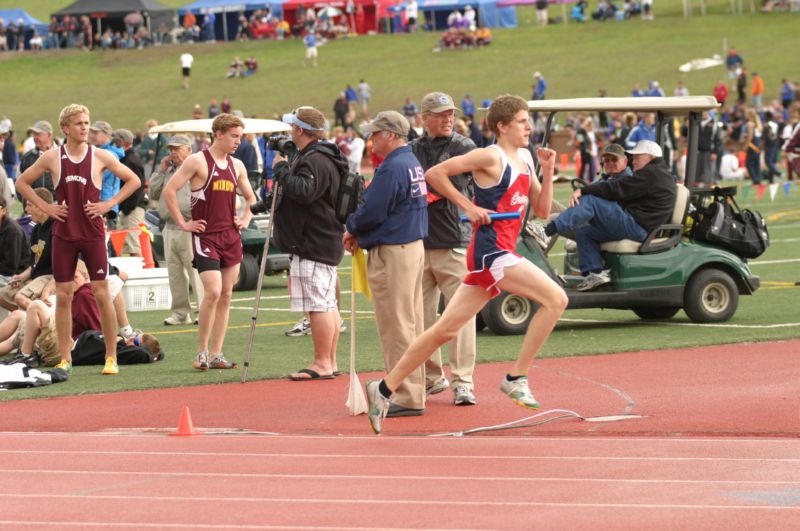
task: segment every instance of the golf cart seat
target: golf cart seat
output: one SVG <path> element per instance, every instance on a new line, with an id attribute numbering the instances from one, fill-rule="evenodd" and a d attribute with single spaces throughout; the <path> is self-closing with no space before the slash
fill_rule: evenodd
<path id="1" fill-rule="evenodd" d="M 643 242 L 626 239 L 601 243 L 601 250 L 621 254 L 643 254 L 659 252 L 674 247 L 680 240 L 683 233 L 683 224 L 689 203 L 690 193 L 685 186 L 678 184 L 675 204 L 672 215 L 668 223 L 660 226 L 651 232 Z"/>

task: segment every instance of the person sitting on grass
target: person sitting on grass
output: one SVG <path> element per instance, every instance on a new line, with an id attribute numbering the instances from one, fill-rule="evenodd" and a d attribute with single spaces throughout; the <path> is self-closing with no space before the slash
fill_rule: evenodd
<path id="1" fill-rule="evenodd" d="M 505 95 L 497 98 L 490 106 L 487 118 L 489 126 L 497 137 L 497 144 L 448 159 L 425 172 L 426 179 L 436 190 L 463 210 L 475 228 L 468 250 L 468 273 L 438 321 L 415 339 L 392 370 L 381 380 L 367 382 L 368 417 L 374 433 L 380 433 L 382 421 L 388 412 L 392 395 L 404 379 L 428 359 L 435 350 L 455 337 L 461 327 L 492 298 L 504 290 L 537 302 L 539 306 L 530 324 L 515 365 L 503 380 L 500 389 L 516 404 L 529 409 L 539 409 L 539 404 L 530 391 L 527 375 L 534 357 L 546 341 L 569 302 L 564 290 L 542 270 L 516 254 L 515 250 L 525 211 L 530 201 L 539 218 L 548 218 L 552 201 L 552 178 L 556 152 L 546 148 L 536 149 L 543 176 L 542 184 L 535 178 L 532 159 L 527 149 L 531 128 L 526 99 Z M 475 182 L 475 203 L 471 202 L 453 186 L 448 176 L 472 172 Z M 495 211 L 520 213 L 519 219 L 491 221 L 490 214 Z"/>

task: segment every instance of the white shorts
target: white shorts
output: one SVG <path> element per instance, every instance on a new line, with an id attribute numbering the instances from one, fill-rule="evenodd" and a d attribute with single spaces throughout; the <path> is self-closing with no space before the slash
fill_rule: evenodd
<path id="1" fill-rule="evenodd" d="M 111 300 L 113 301 L 116 297 L 121 291 L 124 284 L 123 280 L 117 275 L 110 275 L 107 280 L 108 287 Z"/>
<path id="2" fill-rule="evenodd" d="M 330 312 L 337 308 L 336 290 L 337 272 L 336 266 L 332 266 L 311 260 L 303 259 L 297 256 L 292 256 L 289 278 L 289 288 L 292 311 L 315 312 Z"/>
<path id="3" fill-rule="evenodd" d="M 306 48 L 306 56 L 305 54 L 306 59 L 308 59 L 317 58 L 318 54 L 317 49 L 316 47 L 310 47 Z"/>

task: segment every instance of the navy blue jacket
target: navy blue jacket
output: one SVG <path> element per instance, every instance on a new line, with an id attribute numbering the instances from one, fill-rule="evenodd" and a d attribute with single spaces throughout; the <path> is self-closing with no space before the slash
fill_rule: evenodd
<path id="1" fill-rule="evenodd" d="M 366 249 L 381 245 L 394 245 L 407 243 L 426 238 L 428 233 L 427 190 L 422 167 L 408 146 L 402 146 L 389 154 L 379 167 L 363 197 L 364 202 L 348 220 L 346 226 L 348 231 L 356 237 L 359 247 Z"/>

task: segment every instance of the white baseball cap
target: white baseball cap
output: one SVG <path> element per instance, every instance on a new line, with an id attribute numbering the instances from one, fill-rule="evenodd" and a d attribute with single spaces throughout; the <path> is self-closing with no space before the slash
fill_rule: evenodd
<path id="1" fill-rule="evenodd" d="M 641 140 L 631 149 L 627 150 L 627 153 L 634 155 L 638 155 L 643 154 L 650 155 L 656 157 L 662 157 L 663 153 L 661 147 L 655 142 L 647 140 Z"/>

